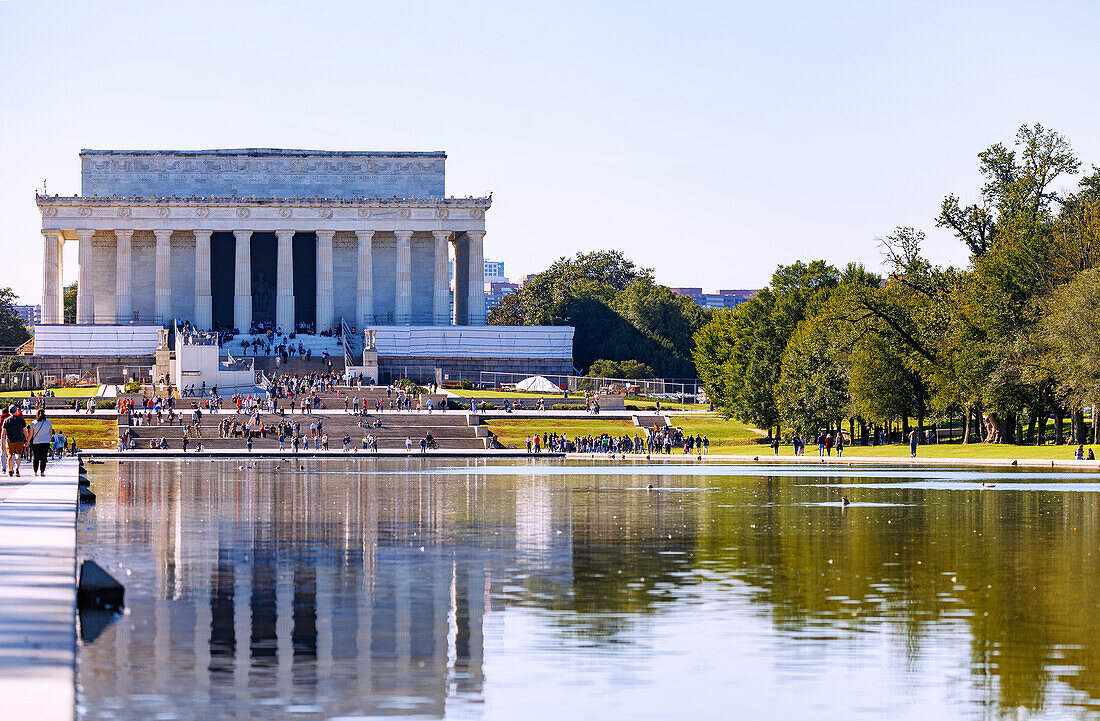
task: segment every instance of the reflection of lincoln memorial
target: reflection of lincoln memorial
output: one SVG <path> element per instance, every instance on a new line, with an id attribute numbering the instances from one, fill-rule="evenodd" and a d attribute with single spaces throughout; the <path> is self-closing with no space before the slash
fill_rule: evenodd
<path id="1" fill-rule="evenodd" d="M 152 558 L 133 559 L 134 568 L 154 567 L 153 578 L 133 577 L 128 582 L 129 613 L 103 633 L 118 634 L 117 643 L 93 643 L 81 650 L 82 673 L 95 675 L 86 693 L 111 699 L 143 694 L 196 699 L 199 706 L 268 698 L 315 702 L 327 713 L 443 714 L 449 696 L 479 696 L 482 688 L 483 618 L 490 609 L 492 588 L 504 582 L 502 565 L 535 564 L 548 553 L 570 554 L 568 549 L 551 549 L 551 543 L 569 543 L 570 533 L 554 534 L 567 514 L 550 512 L 550 492 L 534 488 L 520 494 L 506 517 L 492 519 L 500 533 L 470 530 L 463 525 L 485 476 L 472 475 L 448 484 L 425 476 L 371 476 L 368 483 L 337 473 L 308 476 L 308 484 L 274 478 L 269 468 L 262 479 L 244 483 L 260 471 L 232 471 L 220 464 L 181 480 L 174 465 L 131 463 L 120 466 L 117 488 L 100 488 L 105 496 L 118 495 L 118 504 L 102 503 L 95 513 L 96 536 L 79 541 L 88 550 L 126 536 L 125 543 L 148 551 Z M 389 707 L 394 697 L 404 698 L 407 706 Z M 357 703 L 347 708 L 332 705 L 349 699 Z M 281 717 L 281 707 L 272 706 L 273 717 Z"/>

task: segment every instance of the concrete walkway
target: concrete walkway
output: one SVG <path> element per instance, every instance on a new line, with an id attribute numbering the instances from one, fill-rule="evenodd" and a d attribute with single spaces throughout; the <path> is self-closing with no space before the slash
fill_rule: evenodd
<path id="1" fill-rule="evenodd" d="M 75 715 L 76 585 L 77 459 L 50 462 L 45 477 L 23 476 L 25 483 L 0 504 L 0 719 L 33 719 L 37 721 L 71 721 Z"/>

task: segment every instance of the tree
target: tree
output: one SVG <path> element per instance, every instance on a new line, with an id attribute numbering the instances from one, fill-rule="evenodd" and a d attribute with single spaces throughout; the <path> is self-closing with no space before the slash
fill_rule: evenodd
<path id="1" fill-rule="evenodd" d="M 848 372 L 838 342 L 838 333 L 827 320 L 817 315 L 800 322 L 783 352 L 781 374 L 776 390 L 778 409 L 784 421 L 803 433 L 809 434 L 820 428 L 840 428 L 842 420 L 850 415 L 851 401 L 848 390 Z"/>
<path id="2" fill-rule="evenodd" d="M 654 377 L 653 369 L 647 365 L 635 360 L 616 361 L 612 360 L 601 359 L 593 362 L 589 369 L 588 376 L 624 379 L 645 379 Z"/>
<path id="3" fill-rule="evenodd" d="M 808 263 L 799 262 L 777 268 L 770 285 L 750 300 L 728 313 L 717 314 L 696 333 L 693 354 L 700 379 L 704 381 L 708 396 L 725 417 L 733 416 L 770 430 L 781 420 L 774 393 L 781 374 L 783 351 L 799 322 L 821 309 L 839 282 L 840 275 L 834 267 L 819 260 Z"/>
<path id="4" fill-rule="evenodd" d="M 37 367 L 25 362 L 18 356 L 7 356 L 0 360 L 0 373 L 27 372 L 36 372 L 39 370 Z"/>
<path id="5" fill-rule="evenodd" d="M 1100 306 L 1100 268 L 1092 268 L 1083 271 L 1072 281 L 1058 288 L 1043 304 L 1045 312 L 1039 323 L 1040 334 L 1044 345 L 1044 354 L 1065 392 L 1077 403 L 1092 403 L 1100 399 L 1100 318 L 1095 309 Z"/>
<path id="6" fill-rule="evenodd" d="M 488 323 L 494 325 L 570 325 L 574 327 L 574 363 L 585 370 L 598 359 L 641 362 L 662 377 L 694 377 L 695 369 L 691 357 L 694 333 L 706 319 L 708 311 L 698 308 L 688 299 L 677 296 L 669 289 L 654 283 L 651 269 L 639 269 L 619 251 L 599 251 L 560 259 L 548 269 L 528 280 L 518 292 L 508 296 L 490 312 Z"/>
<path id="7" fill-rule="evenodd" d="M 28 340 L 31 336 L 26 327 L 26 322 L 16 311 L 14 306 L 17 298 L 14 292 L 10 287 L 0 288 L 0 346 L 11 347 L 19 346 Z"/>
<path id="8" fill-rule="evenodd" d="M 65 287 L 63 294 L 63 312 L 64 322 L 71 324 L 76 323 L 77 313 L 77 292 L 78 284 L 75 282 L 70 285 Z"/>
<path id="9" fill-rule="evenodd" d="M 980 257 L 992 248 L 1002 230 L 1011 225 L 1034 232 L 1044 219 L 1048 218 L 1052 204 L 1061 204 L 1064 200 L 1051 186 L 1063 175 L 1076 173 L 1081 165 L 1067 140 L 1060 134 L 1037 123 L 1033 126 L 1021 125 L 1016 134 L 1016 150 L 1010 150 L 1000 142 L 979 153 L 979 169 L 986 181 L 981 190 L 982 202 L 961 208 L 957 195 L 951 194 L 945 198 L 936 221 L 938 227 L 949 227 L 968 246 L 975 257 Z"/>
<path id="10" fill-rule="evenodd" d="M 487 325 L 515 326 L 524 325 L 524 320 L 522 304 L 518 293 L 513 293 L 504 296 L 499 303 L 490 310 L 487 319 Z"/>

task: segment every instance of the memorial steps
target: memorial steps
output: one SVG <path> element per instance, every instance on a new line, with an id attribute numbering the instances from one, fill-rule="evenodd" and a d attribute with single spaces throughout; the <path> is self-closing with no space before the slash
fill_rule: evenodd
<path id="1" fill-rule="evenodd" d="M 405 438 L 413 439 L 414 450 L 419 450 L 419 440 L 430 432 L 441 450 L 486 450 L 487 428 L 474 424 L 470 414 L 460 412 L 388 411 L 360 416 L 347 414 L 335 409 L 329 412 L 284 415 L 262 414 L 259 419 L 267 426 L 277 425 L 280 420 L 300 422 L 302 437 L 309 437 L 309 425 L 318 421 L 329 436 L 329 450 L 341 450 L 344 433 L 350 435 L 353 447 L 361 449 L 363 436 L 374 435 L 380 449 L 405 449 Z M 128 417 L 123 415 L 119 417 L 119 436 L 129 429 L 139 449 L 148 449 L 150 440 L 166 438 L 170 450 L 181 450 L 185 426 L 152 423 L 148 425 L 127 425 Z M 203 445 L 209 449 L 245 449 L 245 437 L 219 438 L 219 424 L 226 418 L 236 419 L 241 426 L 250 416 L 224 411 L 220 414 L 204 414 L 202 421 Z M 270 450 L 278 448 L 278 437 L 269 433 L 267 438 L 253 437 L 254 449 Z M 381 420 L 382 428 L 362 428 L 357 425 L 360 420 L 370 422 Z M 194 449 L 201 438 L 191 436 L 189 450 Z M 190 421 L 185 412 L 185 423 Z M 287 449 L 292 448 L 288 438 Z"/>

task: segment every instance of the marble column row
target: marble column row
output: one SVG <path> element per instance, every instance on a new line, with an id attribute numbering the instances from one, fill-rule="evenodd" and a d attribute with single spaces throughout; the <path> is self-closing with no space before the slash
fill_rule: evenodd
<path id="1" fill-rule="evenodd" d="M 64 238 L 58 230 L 44 230 L 43 299 L 43 323 L 64 323 L 61 272 Z M 335 326 L 333 262 L 333 230 L 317 230 L 316 235 L 316 318 L 318 331 Z M 278 230 L 277 235 L 276 325 L 281 332 L 294 332 L 293 230 Z M 233 322 L 236 327 L 246 332 L 252 321 L 251 254 L 251 230 L 234 230 L 235 244 Z M 450 246 L 455 240 L 453 231 L 432 231 L 434 244 L 431 322 L 436 325 L 450 325 Z M 373 270 L 374 230 L 357 230 L 356 323 L 361 327 L 375 324 Z M 211 230 L 194 229 L 195 242 L 195 293 L 193 321 L 198 328 L 212 328 L 211 269 Z M 394 306 L 394 325 L 412 324 L 412 230 L 395 230 L 396 245 Z M 485 323 L 483 231 L 467 231 L 468 254 L 466 318 L 456 319 L 472 326 Z M 117 317 L 98 321 L 127 323 L 137 320 L 133 305 L 132 256 L 132 229 L 114 230 L 117 239 L 115 296 Z M 156 322 L 167 323 L 173 319 L 171 277 L 171 229 L 155 229 L 154 310 Z M 96 323 L 92 255 L 93 230 L 78 230 L 78 267 L 77 324 Z"/>

